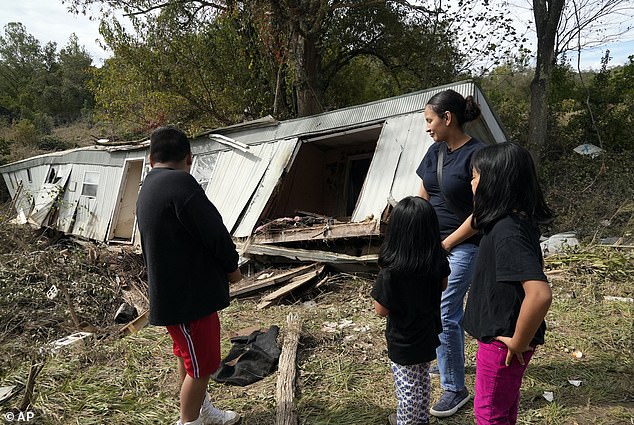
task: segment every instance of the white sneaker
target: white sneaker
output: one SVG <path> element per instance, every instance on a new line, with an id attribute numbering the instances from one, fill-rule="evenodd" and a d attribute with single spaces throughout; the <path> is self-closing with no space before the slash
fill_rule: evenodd
<path id="1" fill-rule="evenodd" d="M 202 424 L 207 425 L 231 425 L 236 424 L 240 421 L 241 417 L 236 412 L 229 410 L 222 410 L 217 408 L 210 404 L 204 403 L 201 409 L 200 418 L 202 418 Z"/>
<path id="2" fill-rule="evenodd" d="M 184 423 L 179 420 L 178 420 L 176 425 L 203 425 L 205 424 L 202 419 L 202 416 L 199 416 L 195 421 L 191 422 L 186 422 Z"/>

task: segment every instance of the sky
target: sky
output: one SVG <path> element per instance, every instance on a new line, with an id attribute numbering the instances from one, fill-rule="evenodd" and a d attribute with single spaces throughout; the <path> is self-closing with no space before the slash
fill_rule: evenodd
<path id="1" fill-rule="evenodd" d="M 98 31 L 99 23 L 83 15 L 74 15 L 68 12 L 60 0 L 0 0 L 0 32 L 4 34 L 4 26 L 10 22 L 21 22 L 26 28 L 27 32 L 34 36 L 42 46 L 51 41 L 55 41 L 60 49 L 66 45 L 71 34 L 75 33 L 78 38 L 80 45 L 84 46 L 93 59 L 93 65 L 100 66 L 110 53 L 102 49 L 97 42 L 101 37 Z M 630 34 L 627 41 L 583 51 L 581 61 L 581 68 L 585 70 L 589 69 L 600 70 L 600 60 L 608 48 L 612 57 L 611 66 L 626 64 L 629 56 L 634 54 L 634 34 Z M 576 57 L 572 65 L 576 68 Z"/>

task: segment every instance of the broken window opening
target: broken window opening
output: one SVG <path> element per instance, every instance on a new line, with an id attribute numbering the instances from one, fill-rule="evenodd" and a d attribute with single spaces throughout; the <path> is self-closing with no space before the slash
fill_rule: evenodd
<path id="1" fill-rule="evenodd" d="M 204 191 L 205 191 L 208 185 L 211 176 L 215 167 L 216 162 L 217 158 L 217 152 L 212 154 L 206 154 L 196 155 L 193 162 L 192 167 L 191 173 L 197 181 L 201 186 Z"/>
<path id="2" fill-rule="evenodd" d="M 50 167 L 50 169 L 47 175 L 46 181 L 45 182 L 47 183 L 56 184 L 63 178 L 57 174 L 57 170 L 53 167 Z"/>
<path id="3" fill-rule="evenodd" d="M 99 181 L 99 176 L 100 176 L 98 172 L 90 172 L 88 171 L 84 173 L 84 178 L 82 188 L 81 196 L 83 196 L 91 198 L 95 198 L 97 194 L 98 185 Z"/>

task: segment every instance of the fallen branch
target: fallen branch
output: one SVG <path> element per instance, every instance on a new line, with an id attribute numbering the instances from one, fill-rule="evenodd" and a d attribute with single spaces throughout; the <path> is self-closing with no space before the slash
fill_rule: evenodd
<path id="1" fill-rule="evenodd" d="M 279 361 L 277 385 L 276 386 L 276 402 L 277 404 L 275 425 L 298 425 L 298 419 L 294 404 L 296 369 L 296 356 L 301 330 L 301 321 L 299 317 L 296 313 L 290 313 L 287 317 L 287 328 L 285 332 L 284 340 Z"/>
<path id="2" fill-rule="evenodd" d="M 41 371 L 44 366 L 44 363 L 37 363 L 33 362 L 30 369 L 29 375 L 27 381 L 25 393 L 19 407 L 19 411 L 26 411 L 31 405 L 31 401 L 36 378 Z"/>

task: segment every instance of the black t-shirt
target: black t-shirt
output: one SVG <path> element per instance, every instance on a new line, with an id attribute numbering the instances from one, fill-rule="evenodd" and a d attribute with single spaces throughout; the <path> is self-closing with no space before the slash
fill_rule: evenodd
<path id="1" fill-rule="evenodd" d="M 480 341 L 488 343 L 497 336 L 513 337 L 521 306 L 525 295 L 522 285 L 522 281 L 533 280 L 547 281 L 543 268 L 543 259 L 539 242 L 540 231 L 527 220 L 516 214 L 511 214 L 500 219 L 482 237 L 463 319 L 463 327 L 469 334 Z M 530 345 L 543 344 L 546 325 L 543 321 Z"/>
<path id="2" fill-rule="evenodd" d="M 476 151 L 487 145 L 472 137 L 468 142 L 456 150 L 446 152 L 443 169 L 443 187 L 445 196 L 450 200 L 455 207 L 466 214 L 465 219 L 473 210 L 473 196 L 470 182 L 472 177 L 471 158 Z M 415 173 L 423 180 L 425 189 L 429 196 L 429 201 L 436 211 L 439 221 L 441 237 L 445 238 L 459 227 L 464 220 L 459 218 L 445 202 L 438 184 L 437 171 L 438 154 L 440 146 L 446 142 L 439 142 L 433 144 L 428 150 Z M 476 235 L 464 242 L 477 243 L 480 236 Z"/>
<path id="3" fill-rule="evenodd" d="M 168 325 L 183 324 L 204 317 L 229 305 L 229 295 L 227 274 L 237 268 L 238 256 L 232 239 L 222 221 L 221 215 L 207 197 L 201 187 L 188 172 L 163 168 L 154 168 L 147 175 L 142 185 L 137 202 L 137 218 L 141 239 L 142 250 L 148 273 L 150 304 L 150 323 L 157 325 Z"/>
<path id="4" fill-rule="evenodd" d="M 442 277 L 433 277 L 420 275 L 396 273 L 388 268 L 380 270 L 371 292 L 371 297 L 389 310 L 385 332 L 388 350 L 388 357 L 397 364 L 406 365 L 417 364 L 430 361 L 436 358 L 436 348 L 440 344 L 438 335 L 442 330 L 440 314 L 440 305 L 442 289 L 442 279 L 450 274 L 448 261 L 444 261 Z"/>

